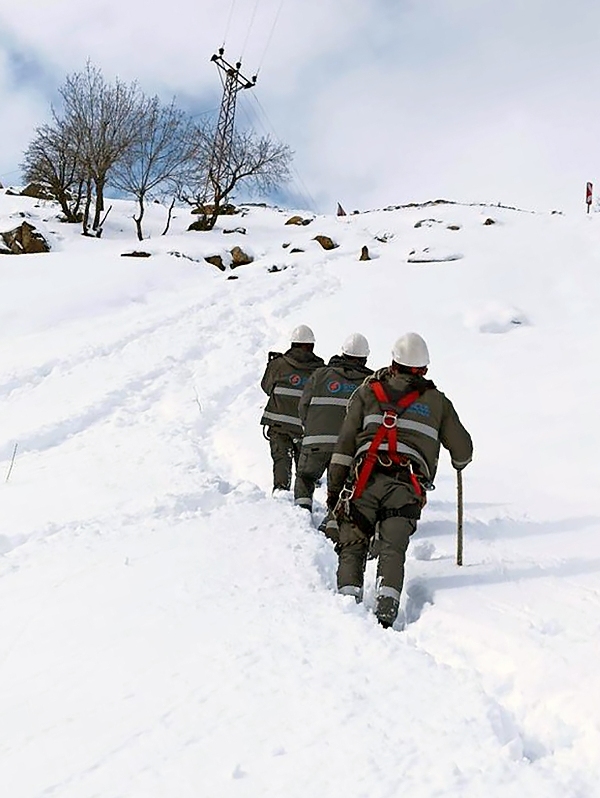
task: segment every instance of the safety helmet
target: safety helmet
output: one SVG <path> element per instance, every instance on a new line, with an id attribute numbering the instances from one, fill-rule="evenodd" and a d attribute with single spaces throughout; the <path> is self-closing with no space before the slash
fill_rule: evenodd
<path id="1" fill-rule="evenodd" d="M 345 340 L 342 346 L 342 354 L 354 357 L 362 358 L 366 358 L 369 356 L 370 350 L 366 337 L 359 333 L 351 333 Z"/>
<path id="2" fill-rule="evenodd" d="M 419 368 L 429 366 L 430 360 L 427 344 L 419 334 L 412 332 L 408 332 L 399 338 L 394 345 L 392 351 L 393 360 L 400 365 Z"/>
<path id="3" fill-rule="evenodd" d="M 296 343 L 315 344 L 315 337 L 311 328 L 306 325 L 302 324 L 294 329 L 291 334 L 290 340 L 291 344 Z"/>

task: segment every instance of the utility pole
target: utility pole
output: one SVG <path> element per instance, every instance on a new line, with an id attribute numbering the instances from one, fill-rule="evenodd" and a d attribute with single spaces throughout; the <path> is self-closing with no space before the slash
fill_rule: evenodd
<path id="1" fill-rule="evenodd" d="M 252 88 L 256 84 L 257 78 L 255 74 L 250 80 L 241 74 L 241 60 L 234 65 L 227 62 L 224 58 L 224 47 L 210 58 L 224 75 L 223 92 L 216 132 L 210 157 L 208 173 L 208 181 L 212 189 L 215 207 L 228 198 L 226 192 L 231 176 L 231 156 L 234 133 L 234 126 L 237 95 L 240 90 Z"/>

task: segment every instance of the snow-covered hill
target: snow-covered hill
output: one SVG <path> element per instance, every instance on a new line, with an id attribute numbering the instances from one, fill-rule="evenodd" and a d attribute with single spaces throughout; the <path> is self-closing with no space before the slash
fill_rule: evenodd
<path id="1" fill-rule="evenodd" d="M 600 541 L 596 417 L 600 386 L 596 361 L 600 332 L 600 220 L 473 205 L 441 204 L 314 219 L 306 226 L 285 226 L 289 211 L 249 206 L 210 233 L 185 233 L 190 217 L 182 210 L 167 237 L 161 237 L 165 209 L 152 206 L 146 242 L 134 241 L 131 205 L 117 202 L 99 241 L 58 222 L 54 206 L 0 193 L 0 231 L 28 220 L 48 237 L 51 254 L 0 258 L 0 782 L 9 798 L 158 798 L 239 797 L 582 798 L 600 797 L 600 635 Z M 312 521 L 288 499 L 271 499 L 270 457 L 258 423 L 265 398 L 258 387 L 268 350 L 287 346 L 287 334 L 298 323 L 308 323 L 317 333 L 316 353 L 329 358 L 349 332 L 362 331 L 371 343 L 373 367 L 388 363 L 393 340 L 409 329 L 425 335 L 432 355 L 431 378 L 449 395 L 474 438 L 476 458 L 465 474 L 465 566 L 455 567 L 455 477 L 446 457 L 410 551 L 403 602 L 410 622 L 404 632 L 380 629 L 373 618 L 373 564 L 363 607 L 335 594 L 335 553 L 315 528 L 323 513 L 324 488 Z M 253 264 L 221 272 L 203 259 L 238 245 L 255 258 Z M 327 234 L 340 246 L 326 252 L 313 238 Z M 152 254 L 148 259 L 120 257 L 135 248 Z M 358 261 L 365 244 L 373 259 Z"/>

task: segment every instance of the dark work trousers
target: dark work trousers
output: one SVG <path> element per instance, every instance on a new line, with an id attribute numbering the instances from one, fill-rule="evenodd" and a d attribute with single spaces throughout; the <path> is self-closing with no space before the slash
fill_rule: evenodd
<path id="1" fill-rule="evenodd" d="M 352 502 L 356 509 L 369 523 L 373 533 L 378 520 L 379 550 L 377 573 L 377 594 L 394 597 L 399 602 L 404 579 L 405 557 L 411 535 L 415 532 L 417 523 L 415 518 L 402 517 L 402 513 L 417 516 L 419 511 L 419 503 L 412 487 L 391 473 L 375 472 L 360 497 Z M 362 594 L 365 567 L 370 539 L 369 534 L 361 540 L 344 545 L 344 527 L 353 527 L 354 523 L 344 518 L 340 525 L 340 545 L 337 578 L 338 589 L 356 595 Z M 351 534 L 357 530 L 345 529 Z"/>
<path id="2" fill-rule="evenodd" d="M 327 469 L 331 458 L 332 452 L 315 449 L 308 447 L 302 447 L 299 458 L 296 470 L 296 476 L 294 486 L 294 497 L 296 505 L 312 510 L 313 496 L 316 485 Z"/>
<path id="3" fill-rule="evenodd" d="M 297 467 L 300 450 L 300 440 L 288 433 L 270 426 L 268 433 L 271 455 L 273 463 L 273 489 L 289 490 L 291 486 L 292 470 L 292 461 Z"/>

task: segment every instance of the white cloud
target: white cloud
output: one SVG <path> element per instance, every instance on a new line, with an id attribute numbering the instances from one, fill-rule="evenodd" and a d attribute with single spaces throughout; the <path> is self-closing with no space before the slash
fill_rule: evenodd
<path id="1" fill-rule="evenodd" d="M 539 207 L 580 207 L 583 181 L 595 178 L 600 166 L 595 147 L 600 134 L 595 92 L 600 76 L 595 39 L 600 23 L 600 7 L 590 0 L 580 0 L 572 6 L 558 0 L 404 0 L 230 0 L 176 0 L 158 6 L 143 0 L 97 0 L 93 5 L 74 0 L 20 0 L 18 13 L 0 10 L 0 20 L 14 49 L 38 60 L 58 84 L 66 72 L 81 68 L 88 57 L 108 74 L 139 81 L 145 90 L 197 99 L 197 107 L 218 105 L 219 82 L 209 58 L 228 32 L 226 55 L 235 61 L 241 54 L 247 75 L 261 67 L 256 93 L 277 133 L 296 150 L 296 165 L 309 190 L 329 207 L 338 197 L 350 206 L 363 207 L 435 196 L 494 200 Z M 0 92 L 2 107 L 11 109 L 11 131 L 3 145 L 1 169 L 21 150 L 34 123 L 42 121 L 47 108 L 36 95 L 42 81 L 38 72 L 21 79 L 18 96 L 10 80 L 11 63 L 5 63 Z"/>

